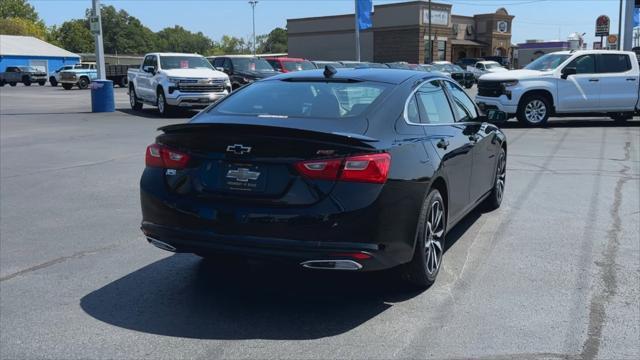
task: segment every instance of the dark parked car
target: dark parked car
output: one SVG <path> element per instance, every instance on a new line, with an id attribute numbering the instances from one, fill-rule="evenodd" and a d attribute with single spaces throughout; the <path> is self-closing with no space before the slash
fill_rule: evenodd
<path id="1" fill-rule="evenodd" d="M 218 261 L 229 255 L 285 260 L 306 268 L 317 269 L 369 271 L 387 269 L 400 265 L 405 279 L 422 288 L 433 283 L 441 266 L 447 232 L 482 201 L 490 208 L 498 208 L 502 200 L 506 174 L 507 145 L 505 135 L 480 114 L 474 103 L 454 81 L 435 73 L 378 69 L 327 69 L 284 74 L 250 84 L 231 94 L 195 116 L 189 123 L 166 126 L 146 153 L 146 166 L 141 179 L 142 230 L 150 243 L 164 250 L 195 253 Z M 504 113 L 493 112 L 493 120 L 504 119 Z"/>
<path id="2" fill-rule="evenodd" d="M 471 88 L 475 82 L 475 76 L 472 72 L 464 70 L 464 69 L 457 65 L 445 64 L 433 64 L 433 70 L 448 73 L 451 77 L 453 79 L 466 88 Z"/>
<path id="3" fill-rule="evenodd" d="M 248 56 L 243 56 L 221 56 L 208 59 L 215 68 L 226 73 L 229 77 L 232 84 L 232 89 L 235 90 L 254 81 L 279 74 L 267 61 L 261 58 Z"/>
<path id="4" fill-rule="evenodd" d="M 484 59 L 487 61 L 493 61 L 497 62 L 502 66 L 506 68 L 509 68 L 510 66 L 510 61 L 508 57 L 496 56 L 486 56 Z"/>
<path id="5" fill-rule="evenodd" d="M 43 71 L 31 66 L 10 66 L 5 69 L 5 72 L 0 73 L 0 86 L 7 84 L 11 86 L 16 86 L 17 83 L 22 83 L 26 86 L 29 86 L 33 83 L 37 83 L 42 86 L 46 84 L 47 78 L 47 74 Z"/>
<path id="6" fill-rule="evenodd" d="M 461 58 L 454 63 L 466 70 L 468 66 L 475 66 L 476 63 L 480 61 L 484 61 L 486 59 L 482 58 Z"/>

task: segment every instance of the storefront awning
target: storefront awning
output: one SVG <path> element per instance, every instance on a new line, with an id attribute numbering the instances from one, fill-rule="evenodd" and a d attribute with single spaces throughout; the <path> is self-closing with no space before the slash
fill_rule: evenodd
<path id="1" fill-rule="evenodd" d="M 462 39 L 452 39 L 451 42 L 452 45 L 465 46 L 479 47 L 483 47 L 487 45 L 470 40 Z"/>

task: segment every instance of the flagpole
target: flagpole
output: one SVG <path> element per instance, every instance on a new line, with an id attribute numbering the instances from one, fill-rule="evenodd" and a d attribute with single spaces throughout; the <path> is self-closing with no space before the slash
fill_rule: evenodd
<path id="1" fill-rule="evenodd" d="M 360 62 L 361 58 L 360 51 L 360 34 L 359 30 L 358 11 L 358 6 L 357 1 L 359 0 L 354 0 L 354 4 L 355 12 L 354 10 L 355 26 L 355 39 L 356 57 L 356 61 Z"/>

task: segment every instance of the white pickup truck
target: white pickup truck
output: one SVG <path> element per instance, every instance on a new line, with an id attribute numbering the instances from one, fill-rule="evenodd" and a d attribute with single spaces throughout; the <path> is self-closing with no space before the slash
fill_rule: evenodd
<path id="1" fill-rule="evenodd" d="M 527 125 L 544 125 L 550 116 L 608 116 L 617 121 L 625 121 L 640 113 L 640 72 L 639 63 L 635 53 L 624 51 L 598 50 L 580 50 L 555 52 L 543 56 L 528 65 L 524 69 L 484 75 L 479 78 L 476 102 L 482 110 L 496 109 L 507 113 L 511 117 L 516 116 L 519 121 Z"/>
<path id="2" fill-rule="evenodd" d="M 174 53 L 151 53 L 144 56 L 144 60 L 139 69 L 129 69 L 127 74 L 129 81 L 129 95 L 131 108 L 136 111 L 141 109 L 144 104 L 157 106 L 159 113 L 164 116 L 171 114 L 176 108 L 203 108 L 223 97 L 231 93 L 231 84 L 228 75 L 214 69 L 206 58 L 196 54 Z"/>

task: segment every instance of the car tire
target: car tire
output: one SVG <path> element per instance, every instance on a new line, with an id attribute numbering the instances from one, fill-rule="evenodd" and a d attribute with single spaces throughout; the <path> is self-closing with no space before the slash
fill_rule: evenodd
<path id="1" fill-rule="evenodd" d="M 0 87 L 4 87 L 6 83 L 5 80 L 0 80 Z"/>
<path id="2" fill-rule="evenodd" d="M 472 88 L 473 87 L 473 83 L 465 85 L 465 88 L 468 89 Z"/>
<path id="3" fill-rule="evenodd" d="M 9 82 L 9 85 L 12 87 L 14 87 L 18 84 L 15 82 Z"/>
<path id="4" fill-rule="evenodd" d="M 420 215 L 416 237 L 414 252 L 412 259 L 410 262 L 402 266 L 402 273 L 403 279 L 413 286 L 422 289 L 427 288 L 432 285 L 435 281 L 442 264 L 442 255 L 444 255 L 446 227 L 446 206 L 441 194 L 437 189 L 432 189 L 423 203 Z"/>
<path id="5" fill-rule="evenodd" d="M 89 85 L 90 82 L 89 81 L 86 77 L 81 77 L 78 81 L 78 87 L 81 89 L 87 89 Z"/>
<path id="6" fill-rule="evenodd" d="M 62 86 L 64 90 L 71 90 L 73 88 L 73 84 L 63 83 Z"/>
<path id="7" fill-rule="evenodd" d="M 23 81 L 24 86 L 31 86 L 31 81 L 27 79 Z"/>
<path id="8" fill-rule="evenodd" d="M 498 209 L 501 205 L 504 193 L 506 182 L 506 162 L 507 158 L 505 148 L 501 148 L 497 158 L 496 170 L 494 182 L 494 185 L 489 196 L 485 201 L 486 208 L 490 211 Z"/>
<path id="9" fill-rule="evenodd" d="M 160 88 L 157 93 L 157 103 L 158 113 L 163 117 L 168 117 L 172 115 L 174 111 L 174 108 L 166 102 L 166 98 L 163 91 Z"/>
<path id="10" fill-rule="evenodd" d="M 37 83 L 41 86 L 44 86 L 46 83 L 46 81 L 40 81 Z"/>
<path id="11" fill-rule="evenodd" d="M 54 78 L 56 77 L 50 77 L 49 81 L 52 87 L 57 87 L 58 83 L 58 81 Z"/>
<path id="12" fill-rule="evenodd" d="M 547 97 L 540 95 L 530 95 L 521 100 L 516 115 L 518 120 L 523 124 L 529 126 L 545 126 L 551 113 L 551 107 L 550 102 Z"/>
<path id="13" fill-rule="evenodd" d="M 119 87 L 124 88 L 128 86 L 128 78 L 125 76 L 124 76 L 120 78 L 119 83 L 118 82 Z"/>
<path id="14" fill-rule="evenodd" d="M 138 101 L 137 96 L 135 90 L 133 86 L 130 86 L 129 91 L 130 107 L 131 105 L 132 110 L 136 111 L 140 111 L 142 109 L 143 105 L 142 103 Z"/>

